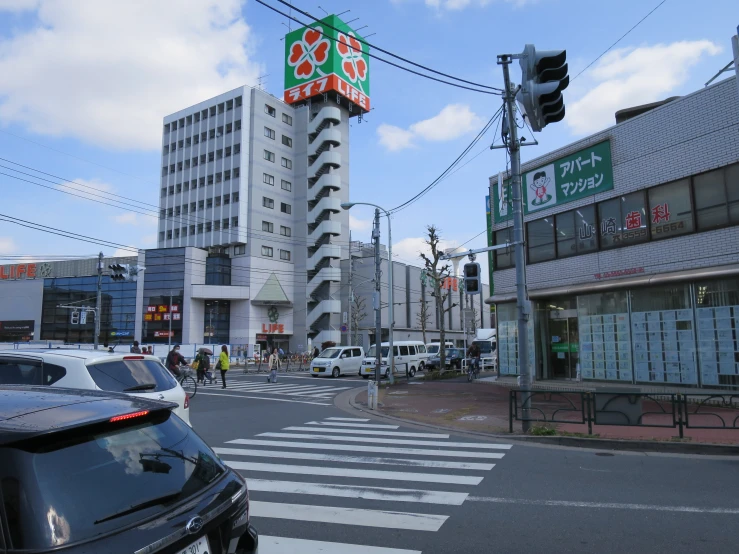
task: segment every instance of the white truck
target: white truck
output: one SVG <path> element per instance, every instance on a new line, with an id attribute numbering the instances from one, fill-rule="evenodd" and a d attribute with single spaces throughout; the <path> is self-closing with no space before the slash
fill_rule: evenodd
<path id="1" fill-rule="evenodd" d="M 479 347 L 481 355 L 481 363 L 482 369 L 495 369 L 497 366 L 497 342 L 496 329 L 489 328 L 485 329 L 477 329 L 476 337 L 471 344 L 475 344 Z"/>

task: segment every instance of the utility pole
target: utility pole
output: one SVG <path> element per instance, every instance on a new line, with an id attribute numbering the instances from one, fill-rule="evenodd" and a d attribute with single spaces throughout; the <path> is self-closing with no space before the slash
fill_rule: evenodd
<path id="1" fill-rule="evenodd" d="M 170 292 L 169 299 L 169 303 L 168 334 L 168 350 L 172 351 L 171 350 L 172 328 L 172 309 L 173 295 L 171 290 Z"/>
<path id="2" fill-rule="evenodd" d="M 375 267 L 376 268 L 375 277 L 375 297 L 374 301 L 375 317 L 376 337 L 375 341 L 376 353 L 375 380 L 378 387 L 381 379 L 381 360 L 382 356 L 381 337 L 382 328 L 381 307 L 381 267 L 380 244 L 380 213 L 379 209 L 375 209 L 374 227 L 372 236 L 374 241 Z"/>
<path id="3" fill-rule="evenodd" d="M 103 260 L 104 256 L 102 252 L 100 252 L 98 258 L 97 271 L 98 275 L 95 317 L 94 343 L 94 349 L 97 350 L 99 346 L 99 338 L 101 331 L 101 313 L 102 291 Z"/>
<path id="4" fill-rule="evenodd" d="M 522 432 L 528 432 L 530 421 L 530 407 L 531 377 L 528 344 L 528 337 L 529 305 L 527 291 L 525 264 L 524 221 L 523 213 L 520 159 L 520 147 L 517 135 L 517 126 L 515 118 L 515 98 L 516 92 L 511 86 L 509 71 L 509 65 L 512 60 L 512 55 L 499 55 L 497 63 L 503 67 L 506 112 L 509 133 L 508 142 L 508 148 L 511 160 L 511 183 L 513 207 L 515 258 L 518 322 L 518 349 L 522 412 Z"/>
<path id="5" fill-rule="evenodd" d="M 213 326 L 212 322 L 213 312 L 213 308 L 209 308 L 209 319 L 208 340 L 209 346 L 212 342 Z"/>
<path id="6" fill-rule="evenodd" d="M 352 324 L 352 306 L 354 299 L 354 295 L 352 287 L 353 262 L 352 257 L 352 249 L 351 230 L 349 236 L 349 253 L 348 266 L 349 264 L 348 279 L 349 297 L 348 308 L 348 345 L 353 345 Z"/>
<path id="7" fill-rule="evenodd" d="M 388 312 L 389 324 L 389 365 L 388 376 L 390 384 L 394 384 L 394 373 L 395 369 L 394 362 L 394 348 L 393 344 L 394 326 L 394 271 L 392 255 L 392 242 L 391 229 L 390 214 L 385 212 L 387 218 L 388 228 L 388 300 L 389 308 Z"/>

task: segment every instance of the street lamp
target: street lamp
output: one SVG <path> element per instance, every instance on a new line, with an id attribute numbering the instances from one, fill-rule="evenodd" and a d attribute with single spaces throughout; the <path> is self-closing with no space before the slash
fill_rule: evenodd
<path id="1" fill-rule="evenodd" d="M 371 206 L 382 211 L 387 218 L 388 230 L 388 264 L 389 268 L 388 283 L 389 290 L 388 294 L 389 314 L 389 356 L 390 360 L 389 379 L 391 383 L 394 381 L 394 356 L 393 343 L 394 321 L 394 306 L 393 269 L 391 227 L 391 220 L 389 212 L 376 204 L 364 202 L 349 202 L 340 204 L 344 210 L 348 210 L 356 205 L 364 205 Z M 376 342 L 377 348 L 381 350 L 381 337 L 377 337 Z"/>

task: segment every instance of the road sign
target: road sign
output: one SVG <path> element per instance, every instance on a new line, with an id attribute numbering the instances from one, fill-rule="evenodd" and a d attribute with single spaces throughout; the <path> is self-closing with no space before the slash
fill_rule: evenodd
<path id="1" fill-rule="evenodd" d="M 349 328 L 345 325 L 342 325 L 341 328 L 341 332 L 343 333 L 347 333 L 348 329 Z"/>
<path id="2" fill-rule="evenodd" d="M 475 316 L 473 308 L 465 308 L 461 311 L 463 311 L 463 315 L 465 326 L 469 329 L 474 326 L 475 320 Z"/>

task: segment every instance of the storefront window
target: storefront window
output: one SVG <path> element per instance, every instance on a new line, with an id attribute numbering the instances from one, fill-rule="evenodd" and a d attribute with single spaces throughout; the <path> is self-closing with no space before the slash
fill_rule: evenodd
<path id="1" fill-rule="evenodd" d="M 501 375 L 517 375 L 519 371 L 517 315 L 517 308 L 515 303 L 508 303 L 496 305 L 497 321 L 497 343 L 499 371 Z M 528 321 L 529 333 L 529 359 L 530 365 L 533 369 L 535 358 L 533 317 Z"/>
<path id="2" fill-rule="evenodd" d="M 631 293 L 633 356 L 637 381 L 681 384 L 697 384 L 697 370 L 695 358 L 694 318 L 688 284 L 681 285 L 635 289 Z"/>
<path id="3" fill-rule="evenodd" d="M 739 385 L 739 345 L 736 340 L 739 329 L 739 279 L 734 278 L 695 283 L 696 295 L 699 363 L 701 375 L 701 382 L 704 386 L 731 385 Z"/>
<path id="4" fill-rule="evenodd" d="M 581 372 L 583 379 L 594 379 L 632 382 L 633 378 L 627 295 L 625 291 L 618 291 L 580 296 L 578 298 L 578 307 Z"/>
<path id="5" fill-rule="evenodd" d="M 533 263 L 555 259 L 554 217 L 551 217 L 529 222 L 527 227 L 528 263 Z"/>
<path id="6" fill-rule="evenodd" d="M 694 230 L 693 221 L 689 179 L 684 179 L 679 181 L 653 188 L 648 191 L 650 214 L 651 234 L 654 239 L 666 238 L 692 232 Z"/>
<path id="7" fill-rule="evenodd" d="M 604 249 L 648 241 L 649 236 L 647 225 L 645 191 L 640 191 L 602 202 L 598 205 L 600 225 L 600 245 Z"/>
<path id="8" fill-rule="evenodd" d="M 561 258 L 597 251 L 597 246 L 595 211 L 595 205 L 590 205 L 556 216 L 557 257 Z"/>
<path id="9" fill-rule="evenodd" d="M 502 249 L 494 251 L 495 265 L 495 269 L 506 269 L 514 266 L 514 246 L 506 249 Z M 513 242 L 513 227 L 509 227 L 495 232 L 495 245 L 499 245 Z"/>

